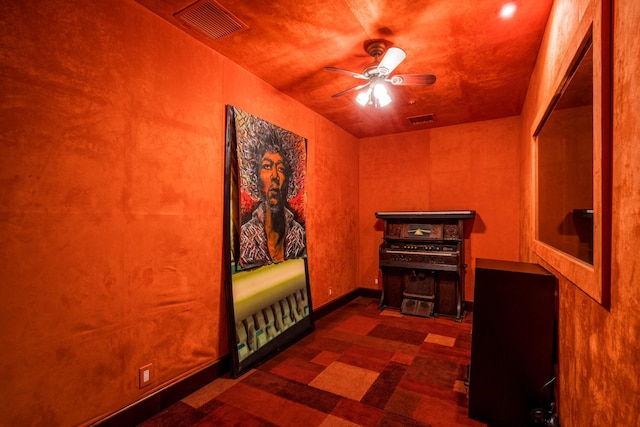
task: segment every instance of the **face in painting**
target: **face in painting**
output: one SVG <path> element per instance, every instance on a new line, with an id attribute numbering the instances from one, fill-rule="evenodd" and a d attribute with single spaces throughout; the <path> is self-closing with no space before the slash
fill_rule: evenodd
<path id="1" fill-rule="evenodd" d="M 280 207 L 283 197 L 283 193 L 282 189 L 285 184 L 286 178 L 286 170 L 283 158 L 279 153 L 267 152 L 262 157 L 260 172 L 261 187 L 265 202 L 272 209 Z"/>

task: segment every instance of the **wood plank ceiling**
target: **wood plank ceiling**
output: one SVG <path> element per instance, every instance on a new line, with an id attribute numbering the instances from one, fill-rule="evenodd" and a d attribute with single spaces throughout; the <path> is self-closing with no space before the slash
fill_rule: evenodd
<path id="1" fill-rule="evenodd" d="M 519 115 L 553 0 L 517 0 L 518 9 L 512 19 L 502 19 L 498 14 L 506 0 L 265 0 L 258 1 L 232 0 L 136 0 L 141 4 L 278 89 L 357 137 L 368 137 Z M 323 67 L 332 66 L 360 73 L 375 60 L 363 48 L 368 40 L 384 39 L 388 45 L 402 48 L 408 56 L 392 74 L 431 73 L 438 77 L 433 86 L 391 86 L 390 92 L 393 102 L 385 108 L 362 107 L 354 101 L 357 91 L 335 98 L 330 96 L 363 82 L 348 75 L 326 71 Z M 217 38 L 202 33 L 202 24 L 186 23 L 180 12 L 203 8 L 222 10 L 225 17 L 239 22 L 243 28 Z M 414 124 L 407 118 L 429 114 L 435 115 L 435 122 Z"/>

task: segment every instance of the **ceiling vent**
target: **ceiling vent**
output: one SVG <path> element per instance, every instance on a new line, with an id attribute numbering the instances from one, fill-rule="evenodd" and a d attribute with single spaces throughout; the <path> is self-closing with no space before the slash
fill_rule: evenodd
<path id="1" fill-rule="evenodd" d="M 431 123 L 436 122 L 435 114 L 431 113 L 430 114 L 420 115 L 418 116 L 408 117 L 408 119 L 412 125 L 419 125 Z"/>
<path id="2" fill-rule="evenodd" d="M 246 27 L 236 18 L 230 13 L 217 4 L 209 0 L 201 0 L 178 12 L 174 16 L 191 29 L 194 29 L 213 39 L 217 39 L 242 29 Z"/>

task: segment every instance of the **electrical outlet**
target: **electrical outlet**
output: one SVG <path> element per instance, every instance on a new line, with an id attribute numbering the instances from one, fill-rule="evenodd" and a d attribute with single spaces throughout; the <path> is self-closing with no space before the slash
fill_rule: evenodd
<path id="1" fill-rule="evenodd" d="M 332 296 L 332 287 L 329 287 L 329 296 Z"/>
<path id="2" fill-rule="evenodd" d="M 151 383 L 153 379 L 152 364 L 149 364 L 139 368 L 139 388 L 142 388 L 147 386 Z"/>
<path id="3" fill-rule="evenodd" d="M 374 284 L 377 285 L 378 285 L 378 278 L 374 278 Z"/>

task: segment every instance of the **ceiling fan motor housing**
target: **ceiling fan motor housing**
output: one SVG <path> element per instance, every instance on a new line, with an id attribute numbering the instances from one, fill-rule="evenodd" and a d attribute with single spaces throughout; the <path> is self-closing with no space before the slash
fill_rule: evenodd
<path id="1" fill-rule="evenodd" d="M 365 50 L 369 55 L 373 57 L 377 60 L 387 49 L 387 42 L 384 40 L 370 40 L 365 43 Z"/>
<path id="2" fill-rule="evenodd" d="M 368 67 L 363 70 L 362 74 L 368 78 L 376 77 L 380 75 L 381 75 L 380 70 L 377 65 L 373 65 Z"/>

